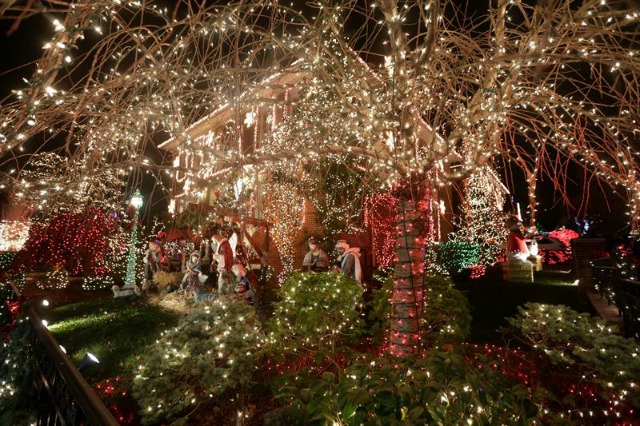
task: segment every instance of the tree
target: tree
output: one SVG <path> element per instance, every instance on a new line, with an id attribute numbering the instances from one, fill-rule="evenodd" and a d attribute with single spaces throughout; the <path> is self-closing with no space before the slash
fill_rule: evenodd
<path id="1" fill-rule="evenodd" d="M 91 210 L 81 213 L 63 213 L 54 217 L 48 222 L 44 224 L 35 224 L 31 227 L 29 237 L 21 252 L 21 260 L 24 265 L 31 268 L 44 265 L 53 269 L 63 269 L 72 274 L 89 276 L 100 275 L 105 275 L 108 271 L 105 261 L 105 257 L 110 249 L 110 242 L 109 237 L 116 230 L 116 221 L 113 216 L 108 216 L 97 210 Z"/>
<path id="2" fill-rule="evenodd" d="M 392 350 L 399 354 L 417 351 L 417 319 L 424 306 L 422 250 L 428 225 L 427 198 L 436 189 L 467 177 L 483 165 L 504 163 L 524 170 L 532 187 L 540 176 L 547 176 L 560 193 L 566 193 L 567 171 L 571 162 L 586 170 L 585 195 L 591 185 L 607 184 L 630 194 L 634 230 L 640 210 L 640 186 L 634 136 L 638 123 L 639 14 L 623 1 L 586 0 L 495 1 L 473 10 L 460 7 L 457 1 L 321 0 L 306 2 L 302 10 L 275 2 L 245 0 L 226 5 L 178 0 L 170 11 L 150 2 L 44 2 L 42 10 L 60 16 L 32 79 L 2 105 L 2 154 L 7 155 L 37 135 L 61 139 L 71 160 L 85 158 L 135 170 L 179 170 L 194 191 L 250 165 L 256 173 L 277 164 L 314 166 L 323 157 L 367 173 L 363 180 L 370 192 L 392 189 L 398 201 L 398 235 Z M 294 76 L 296 89 L 309 95 L 291 101 L 291 108 L 306 111 L 294 122 L 282 123 L 290 130 L 266 135 L 257 149 L 248 149 L 243 140 L 245 111 L 271 105 L 270 90 L 294 88 L 281 76 Z M 191 137 L 187 128 L 225 104 L 232 106 L 234 124 L 228 143 L 219 146 Z M 181 146 L 199 160 L 193 170 L 153 162 L 147 154 L 158 137 L 166 134 L 183 142 Z M 4 10 L 5 15 L 23 18 L 36 11 L 19 1 Z"/>
<path id="3" fill-rule="evenodd" d="M 120 178 L 127 173 L 121 170 L 102 166 L 93 162 L 92 168 L 81 167 L 84 163 L 87 167 L 86 159 L 71 163 L 69 159 L 52 152 L 45 152 L 33 155 L 23 169 L 19 178 L 15 182 L 13 188 L 17 202 L 22 202 L 29 208 L 37 221 L 50 219 L 56 215 L 67 212 L 78 213 L 95 208 L 105 213 L 111 213 L 121 200 L 121 193 L 124 183 Z"/>
<path id="4" fill-rule="evenodd" d="M 464 192 L 465 196 L 461 211 L 456 222 L 457 230 L 449 236 L 452 240 L 469 242 L 477 244 L 480 252 L 478 264 L 484 266 L 490 266 L 498 263 L 500 251 L 506 246 L 508 230 L 506 224 L 506 218 L 502 211 L 505 196 L 503 190 L 497 182 L 494 172 L 487 167 L 479 169 L 465 180 Z"/>

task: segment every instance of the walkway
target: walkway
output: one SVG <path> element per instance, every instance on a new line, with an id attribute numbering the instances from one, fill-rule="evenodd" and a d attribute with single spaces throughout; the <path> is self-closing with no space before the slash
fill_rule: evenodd
<path id="1" fill-rule="evenodd" d="M 600 317 L 613 324 L 617 325 L 621 327 L 623 324 L 623 317 L 618 315 L 618 308 L 614 305 L 608 303 L 606 298 L 602 298 L 597 291 L 591 291 L 587 293 L 592 305 Z"/>

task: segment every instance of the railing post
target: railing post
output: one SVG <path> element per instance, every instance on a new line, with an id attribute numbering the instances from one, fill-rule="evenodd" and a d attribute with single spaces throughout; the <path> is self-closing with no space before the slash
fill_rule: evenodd
<path id="1" fill-rule="evenodd" d="M 34 308 L 30 306 L 25 310 L 29 319 L 33 335 L 32 342 L 32 352 L 34 359 L 34 384 L 36 388 L 38 401 L 37 425 L 76 425 L 115 426 L 119 424 L 107 408 L 71 361 L 61 349 L 59 344 L 43 323 L 40 317 Z M 20 298 L 20 292 L 14 285 L 10 283 L 15 294 Z"/>

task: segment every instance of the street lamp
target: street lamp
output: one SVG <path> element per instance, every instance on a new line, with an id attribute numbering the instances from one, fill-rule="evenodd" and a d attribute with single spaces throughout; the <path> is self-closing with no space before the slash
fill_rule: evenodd
<path id="1" fill-rule="evenodd" d="M 135 208 L 135 212 L 133 222 L 133 226 L 131 234 L 128 257 L 124 288 L 133 288 L 136 284 L 136 247 L 138 228 L 138 220 L 139 210 L 143 204 L 143 198 L 139 191 L 137 188 L 130 201 L 130 204 Z"/>
<path id="2" fill-rule="evenodd" d="M 137 215 L 138 211 L 143 204 L 143 199 L 138 189 L 137 188 L 131 199 L 130 203 L 134 206 L 136 210 Z"/>

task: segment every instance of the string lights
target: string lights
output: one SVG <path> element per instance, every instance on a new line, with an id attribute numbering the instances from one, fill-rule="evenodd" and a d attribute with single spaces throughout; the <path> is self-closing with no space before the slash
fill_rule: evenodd
<path id="1" fill-rule="evenodd" d="M 66 198 L 70 205 L 103 169 L 126 174 L 128 184 L 139 184 L 145 173 L 164 190 L 163 179 L 184 183 L 179 194 L 190 201 L 221 181 L 229 182 L 248 166 L 268 180 L 276 163 L 288 171 L 311 166 L 326 158 L 362 173 L 365 190 L 381 194 L 399 185 L 429 180 L 429 185 L 446 191 L 450 184 L 469 177 L 486 165 L 501 161 L 536 171 L 535 178 L 548 177 L 562 193 L 571 162 L 588 171 L 584 189 L 596 182 L 614 187 L 630 200 L 632 227 L 636 231 L 640 189 L 636 141 L 640 115 L 638 51 L 640 13 L 621 2 L 598 0 L 544 4 L 507 0 L 474 15 L 465 15 L 455 1 L 383 1 L 322 4 L 318 6 L 253 0 L 225 5 L 177 0 L 169 10 L 151 2 L 120 1 L 48 5 L 47 16 L 55 16 L 35 70 L 3 103 L 0 115 L 0 155 L 7 159 L 22 155 L 35 159 L 30 144 L 62 147 L 65 178 L 54 183 L 55 169 L 38 191 Z M 420 281 L 424 266 L 415 247 L 407 260 L 397 250 L 397 307 L 407 297 L 403 272 L 414 282 Z M 300 203 L 294 190 L 287 188 L 254 193 L 272 204 L 270 218 L 278 207 L 294 210 Z M 175 164 L 155 154 L 157 140 L 168 137 L 177 152 L 190 155 L 190 162 Z M 25 161 L 2 177 L 8 187 L 32 184 Z M 283 253 L 291 253 L 291 233 L 296 226 L 295 210 L 286 214 L 288 227 L 277 231 Z M 402 236 L 422 244 L 420 230 L 401 225 Z M 36 12 L 17 1 L 9 9 L 18 16 Z M 398 335 L 396 340 L 412 346 L 412 333 Z M 422 303 L 419 288 L 414 286 L 413 303 Z M 208 131 L 225 127 L 226 131 L 208 139 Z M 100 191 L 92 200 L 107 199 L 108 191 Z M 405 199 L 420 203 L 423 197 L 411 195 Z M 405 323 L 417 315 L 406 311 Z M 337 194 L 337 184 L 328 189 Z"/>
<path id="2" fill-rule="evenodd" d="M 449 239 L 453 241 L 472 243 L 477 247 L 479 252 L 473 256 L 473 263 L 465 263 L 465 267 L 474 266 L 473 276 L 482 275 L 486 267 L 496 264 L 500 259 L 502 248 L 506 246 L 508 231 L 506 224 L 506 218 L 502 210 L 505 200 L 506 190 L 492 170 L 487 167 L 482 167 L 465 180 L 464 192 L 465 196 L 460 214 L 456 219 L 454 223 L 457 229 L 449 235 Z"/>

